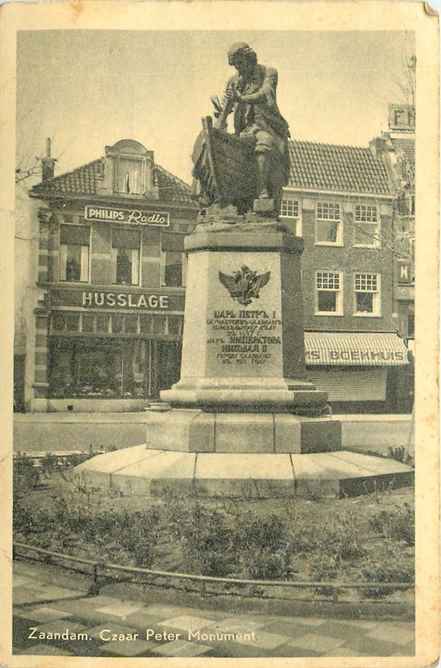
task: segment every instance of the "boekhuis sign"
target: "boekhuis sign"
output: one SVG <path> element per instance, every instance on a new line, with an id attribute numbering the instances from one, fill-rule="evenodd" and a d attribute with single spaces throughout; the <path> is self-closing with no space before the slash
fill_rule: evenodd
<path id="1" fill-rule="evenodd" d="M 153 226 L 168 227 L 170 224 L 170 217 L 168 212 L 146 210 L 134 208 L 129 209 L 89 205 L 85 205 L 85 219 L 89 221 L 96 221 L 107 222 L 124 223 L 143 226 Z"/>

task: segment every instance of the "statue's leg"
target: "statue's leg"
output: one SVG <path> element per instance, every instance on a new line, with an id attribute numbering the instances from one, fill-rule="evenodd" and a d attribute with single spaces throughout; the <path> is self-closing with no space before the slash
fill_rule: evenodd
<path id="1" fill-rule="evenodd" d="M 268 188 L 269 178 L 270 156 L 267 151 L 257 152 L 256 150 L 257 166 L 257 197 L 260 199 L 265 199 L 270 197 L 270 193 Z"/>

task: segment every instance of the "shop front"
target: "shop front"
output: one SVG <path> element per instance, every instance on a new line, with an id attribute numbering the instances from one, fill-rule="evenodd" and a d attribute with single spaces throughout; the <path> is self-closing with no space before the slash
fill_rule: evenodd
<path id="1" fill-rule="evenodd" d="M 318 388 L 328 393 L 329 401 L 334 413 L 351 413 L 368 412 L 385 413 L 394 411 L 396 403 L 396 377 L 397 371 L 408 367 L 408 352 L 403 340 L 396 333 L 367 333 L 305 332 L 305 358 L 308 377 Z"/>
<path id="2" fill-rule="evenodd" d="M 179 379 L 184 301 L 183 294 L 126 290 L 103 290 L 55 288 L 50 291 L 50 308 L 48 321 L 47 376 L 48 389 L 47 411 L 115 411 L 142 410 L 147 402 L 158 399 L 160 390 L 169 387 Z"/>

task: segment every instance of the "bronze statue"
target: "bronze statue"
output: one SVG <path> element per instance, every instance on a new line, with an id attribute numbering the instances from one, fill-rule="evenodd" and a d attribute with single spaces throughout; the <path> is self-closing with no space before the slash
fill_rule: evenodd
<path id="1" fill-rule="evenodd" d="M 203 119 L 204 130 L 196 141 L 193 157 L 195 165 L 193 173 L 197 181 L 196 194 L 201 196 L 204 204 L 217 203 L 223 205 L 234 204 L 240 214 L 253 209 L 277 216 L 279 211 L 283 186 L 288 183 L 289 161 L 288 150 L 289 126 L 278 109 L 276 95 L 278 76 L 276 69 L 259 64 L 254 50 L 247 43 L 241 42 L 233 45 L 228 52 L 228 63 L 236 68 L 237 72 L 227 83 L 222 103 L 217 97 L 212 98 L 216 120 L 213 126 L 210 118 Z M 234 136 L 226 132 L 227 118 L 234 111 Z"/>

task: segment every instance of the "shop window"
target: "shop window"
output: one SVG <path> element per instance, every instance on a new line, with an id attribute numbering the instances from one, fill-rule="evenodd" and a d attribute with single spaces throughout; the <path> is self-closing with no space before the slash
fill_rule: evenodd
<path id="1" fill-rule="evenodd" d="M 292 223 L 292 232 L 298 236 L 302 236 L 301 235 L 299 212 L 299 201 L 296 199 L 290 197 L 286 197 L 281 200 L 280 217 L 286 219 L 286 222 Z"/>
<path id="2" fill-rule="evenodd" d="M 120 193 L 140 195 L 145 192 L 143 160 L 129 159 L 120 158 L 117 163 L 116 191 Z"/>
<path id="3" fill-rule="evenodd" d="M 363 273 L 356 273 L 354 276 L 354 315 L 360 316 L 379 316 L 381 313 L 381 293 L 380 288 L 381 278 L 379 274 Z"/>
<path id="4" fill-rule="evenodd" d="M 316 315 L 343 315 L 342 277 L 340 272 L 317 271 L 316 274 Z"/>
<path id="5" fill-rule="evenodd" d="M 112 250 L 113 272 L 113 283 L 121 285 L 139 285 L 140 281 L 140 232 L 137 230 L 126 230 L 114 228 L 112 231 Z"/>
<path id="6" fill-rule="evenodd" d="M 113 314 L 111 320 L 111 325 L 112 333 L 115 334 L 122 333 L 123 329 L 123 316 L 121 315 Z"/>
<path id="7" fill-rule="evenodd" d="M 343 246 L 343 223 L 341 217 L 340 203 L 324 202 L 317 202 L 316 217 L 316 234 L 315 243 L 319 245 L 328 245 Z"/>
<path id="8" fill-rule="evenodd" d="M 63 314 L 59 313 L 55 313 L 57 314 L 53 314 L 51 319 L 52 329 L 57 332 L 63 331 L 66 325 L 65 319 Z"/>
<path id="9" fill-rule="evenodd" d="M 80 318 L 79 314 L 65 314 L 64 317 L 65 318 L 67 331 L 72 332 L 78 332 L 79 330 Z"/>
<path id="10" fill-rule="evenodd" d="M 146 342 L 141 340 L 108 340 L 90 337 L 86 340 L 70 339 L 63 337 L 55 337 L 50 341 L 49 356 L 49 391 L 51 397 L 106 398 L 132 398 L 144 396 L 145 376 L 147 372 L 146 355 Z"/>
<path id="11" fill-rule="evenodd" d="M 142 334 L 151 334 L 152 332 L 152 317 L 149 315 L 141 315 L 140 318 L 140 329 Z"/>
<path id="12" fill-rule="evenodd" d="M 65 225 L 60 225 L 60 278 L 62 281 L 77 282 L 88 282 L 89 278 L 89 257 L 90 235 L 90 228 L 85 226 Z"/>
<path id="13" fill-rule="evenodd" d="M 83 314 L 82 319 L 82 331 L 88 333 L 90 333 L 94 331 L 94 325 L 95 319 L 94 315 L 87 314 Z"/>
<path id="14" fill-rule="evenodd" d="M 105 334 L 109 333 L 109 323 L 110 317 L 107 315 L 97 315 L 96 320 L 96 332 Z"/>
<path id="15" fill-rule="evenodd" d="M 379 247 L 380 238 L 379 233 L 379 228 L 378 211 L 376 206 L 368 205 L 355 205 L 354 228 L 354 246 L 375 248 Z"/>
<path id="16" fill-rule="evenodd" d="M 128 334 L 137 334 L 138 332 L 138 316 L 136 315 L 127 315 L 125 318 L 125 332 Z"/>

